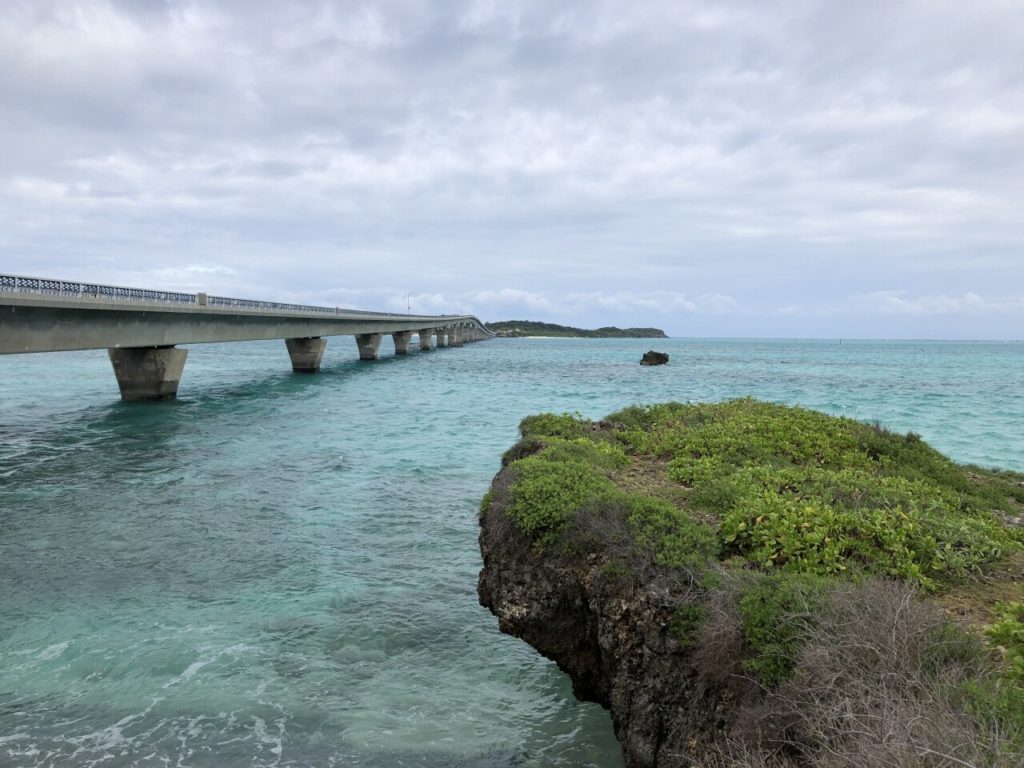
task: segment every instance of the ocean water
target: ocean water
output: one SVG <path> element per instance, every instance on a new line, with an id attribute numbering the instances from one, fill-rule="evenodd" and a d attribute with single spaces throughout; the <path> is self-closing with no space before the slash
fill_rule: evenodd
<path id="1" fill-rule="evenodd" d="M 522 642 L 502 635 L 476 599 L 478 503 L 524 415 L 544 410 L 575 411 L 594 418 L 635 402 L 713 400 L 747 395 L 803 405 L 915 432 L 960 461 L 1024 470 L 1024 343 L 689 340 L 497 340 L 392 359 L 388 343 L 378 363 L 359 363 L 351 338 L 331 338 L 320 375 L 292 375 L 283 342 L 192 346 L 177 402 L 122 404 L 104 351 L 0 357 L 0 766 L 464 766 L 468 767 L 621 766 L 609 719 L 599 707 L 574 701 L 567 678 Z M 672 353 L 670 366 L 641 368 L 638 357 L 651 346 Z"/>

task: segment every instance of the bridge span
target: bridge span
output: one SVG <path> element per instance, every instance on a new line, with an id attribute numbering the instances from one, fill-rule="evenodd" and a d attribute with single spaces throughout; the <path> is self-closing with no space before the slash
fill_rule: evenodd
<path id="1" fill-rule="evenodd" d="M 472 315 L 411 315 L 227 298 L 198 293 L 170 292 L 16 276 L 0 275 L 0 354 L 96 349 L 107 348 L 123 400 L 156 400 L 176 397 L 188 350 L 177 348 L 180 344 L 283 339 L 295 373 L 318 372 L 328 336 L 354 335 L 360 360 L 377 360 L 382 337 L 391 335 L 396 356 L 407 354 L 413 334 L 417 335 L 420 351 L 436 347 L 456 346 L 493 337 L 480 320 Z"/>

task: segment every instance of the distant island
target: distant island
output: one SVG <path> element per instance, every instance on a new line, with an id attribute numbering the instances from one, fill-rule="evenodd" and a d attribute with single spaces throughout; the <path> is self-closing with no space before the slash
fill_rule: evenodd
<path id="1" fill-rule="evenodd" d="M 663 330 L 655 328 L 634 328 L 602 327 L 594 330 L 534 321 L 511 320 L 484 324 L 490 331 L 501 337 L 522 337 L 533 336 L 556 337 L 606 338 L 668 338 Z"/>

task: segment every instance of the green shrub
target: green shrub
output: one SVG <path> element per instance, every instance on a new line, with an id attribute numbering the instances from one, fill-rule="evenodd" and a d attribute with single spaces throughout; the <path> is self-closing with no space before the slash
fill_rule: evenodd
<path id="1" fill-rule="evenodd" d="M 787 678 L 794 668 L 801 649 L 812 635 L 815 616 L 827 599 L 828 581 L 822 577 L 803 574 L 774 573 L 763 575 L 756 579 L 740 598 L 739 606 L 742 623 L 743 638 L 750 655 L 744 662 L 745 667 L 756 674 L 764 687 L 774 687 Z"/>
<path id="2" fill-rule="evenodd" d="M 689 514 L 666 501 L 652 497 L 622 494 L 628 510 L 628 520 L 640 545 L 653 551 L 657 563 L 665 566 L 703 571 L 710 561 L 717 558 L 719 546 L 716 534 L 707 526 L 694 521 Z"/>
<path id="3" fill-rule="evenodd" d="M 653 425 L 654 421 L 650 406 L 634 405 L 608 415 L 604 420 L 614 425 L 621 431 L 632 429 L 644 430 Z"/>
<path id="4" fill-rule="evenodd" d="M 738 466 L 762 462 L 841 467 L 858 465 L 867 466 L 872 462 L 849 427 L 860 426 L 855 422 L 812 411 L 746 399 L 717 404 L 688 406 L 692 413 L 675 411 L 668 421 L 657 422 L 652 431 L 651 442 L 652 454 L 672 456 L 681 470 L 691 461 L 711 456 L 720 464 Z"/>
<path id="5" fill-rule="evenodd" d="M 1014 744 L 1019 755 L 1024 755 L 1024 687 L 1008 679 L 990 675 L 981 679 L 964 684 L 953 694 L 958 694 L 963 699 L 959 703 L 963 709 L 971 714 L 979 721 L 982 731 L 991 734 L 996 734 Z"/>
<path id="6" fill-rule="evenodd" d="M 670 461 L 668 465 L 669 477 L 676 482 L 696 487 L 712 481 L 717 480 L 732 472 L 733 468 L 718 457 L 713 455 L 691 455 L 687 453 L 676 457 Z"/>
<path id="7" fill-rule="evenodd" d="M 695 406 L 671 401 L 663 403 L 646 405 L 634 405 L 608 415 L 603 421 L 619 426 L 620 431 L 624 428 L 628 430 L 633 429 L 648 430 L 656 424 L 667 424 L 675 421 L 679 418 L 692 413 Z"/>
<path id="8" fill-rule="evenodd" d="M 610 492 L 613 487 L 610 481 L 589 464 L 577 461 L 553 461 L 541 455 L 533 455 L 513 463 L 514 480 L 510 486 L 510 505 L 507 511 L 522 531 L 542 544 L 551 543 L 575 513 L 600 494 Z"/>
<path id="9" fill-rule="evenodd" d="M 503 466 L 507 466 L 512 463 L 542 450 L 544 446 L 544 442 L 538 439 L 532 438 L 524 438 L 520 440 L 503 453 L 501 462 Z"/>
<path id="10" fill-rule="evenodd" d="M 542 454 L 548 461 L 563 462 L 582 462 L 592 464 L 603 469 L 612 469 L 627 465 L 629 461 L 622 447 L 611 442 L 581 438 L 570 439 L 558 438 L 545 439 Z"/>
<path id="11" fill-rule="evenodd" d="M 796 572 L 839 573 L 849 568 L 904 578 L 934 588 L 936 580 L 979 573 L 984 565 L 1003 556 L 1012 543 L 1005 529 L 989 515 L 966 515 L 961 509 L 961 497 L 924 480 L 911 480 L 897 476 L 878 476 L 859 470 L 788 469 L 772 472 L 752 471 L 740 475 L 747 484 L 721 522 L 721 536 L 727 548 L 765 567 L 779 566 Z"/>
<path id="12" fill-rule="evenodd" d="M 797 573 L 897 576 L 930 589 L 979 572 L 1022 544 L 1024 532 L 1009 529 L 992 512 L 997 509 L 1015 509 L 1018 475 L 959 467 L 912 433 L 903 436 L 872 425 L 794 407 L 743 399 L 713 404 L 670 403 L 630 407 L 610 415 L 599 430 L 578 415 L 545 413 L 525 418 L 519 426 L 524 438 L 504 455 L 504 462 L 515 469 L 512 513 L 530 535 L 548 536 L 598 496 L 623 507 L 640 542 L 664 565 L 694 567 L 706 556 L 739 556 L 759 567 Z M 682 485 L 680 505 L 712 513 L 719 522 L 719 548 L 710 546 L 708 530 L 672 504 L 638 496 L 615 496 L 610 476 L 631 462 L 626 451 L 665 460 L 670 479 Z"/>
<path id="13" fill-rule="evenodd" d="M 757 490 L 756 485 L 748 482 L 746 477 L 727 472 L 718 477 L 715 477 L 694 486 L 688 498 L 695 508 L 721 516 L 737 508 L 744 498 Z"/>
<path id="14" fill-rule="evenodd" d="M 1024 603 L 1014 601 L 998 603 L 996 607 L 998 617 L 996 622 L 986 628 L 986 633 L 992 642 L 1004 648 L 1007 665 L 1007 673 L 1009 677 L 1024 683 Z"/>
<path id="15" fill-rule="evenodd" d="M 570 439 L 582 437 L 589 432 L 590 422 L 585 421 L 579 414 L 567 414 L 542 413 L 524 418 L 519 425 L 519 431 L 524 438 L 549 438 L 553 437 Z"/>
<path id="16" fill-rule="evenodd" d="M 611 560 L 602 567 L 601 573 L 603 577 L 612 581 L 620 581 L 625 579 L 630 576 L 632 572 L 628 565 L 620 560 Z"/>
<path id="17" fill-rule="evenodd" d="M 708 615 L 707 610 L 703 604 L 695 603 L 685 603 L 674 611 L 669 623 L 669 630 L 683 646 L 692 646 L 698 641 L 700 630 Z"/>
<path id="18" fill-rule="evenodd" d="M 1024 537 L 1006 528 L 990 511 L 1010 504 L 1012 484 L 989 473 L 987 482 L 972 483 L 963 470 L 912 433 L 899 436 L 882 428 L 808 410 L 745 399 L 707 405 L 668 404 L 623 412 L 634 426 L 623 433 L 623 442 L 633 451 L 666 459 L 670 479 L 689 487 L 691 504 L 721 517 L 721 538 L 725 555 L 740 555 L 761 567 L 820 574 L 863 572 L 899 576 L 933 589 L 939 582 L 976 574 L 1014 548 Z"/>

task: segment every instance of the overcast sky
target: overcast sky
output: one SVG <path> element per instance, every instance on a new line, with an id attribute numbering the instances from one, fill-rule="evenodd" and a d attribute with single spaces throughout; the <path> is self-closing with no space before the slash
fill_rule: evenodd
<path id="1" fill-rule="evenodd" d="M 713 335 L 1024 339 L 1024 7 L 1020 0 L 866 0 L 821 2 L 390 0 L 380 2 L 103 0 L 2 0 L 0 15 L 0 272 L 376 309 L 475 313 L 485 320 L 534 319 L 581 325 L 655 325 L 677 336 Z"/>

